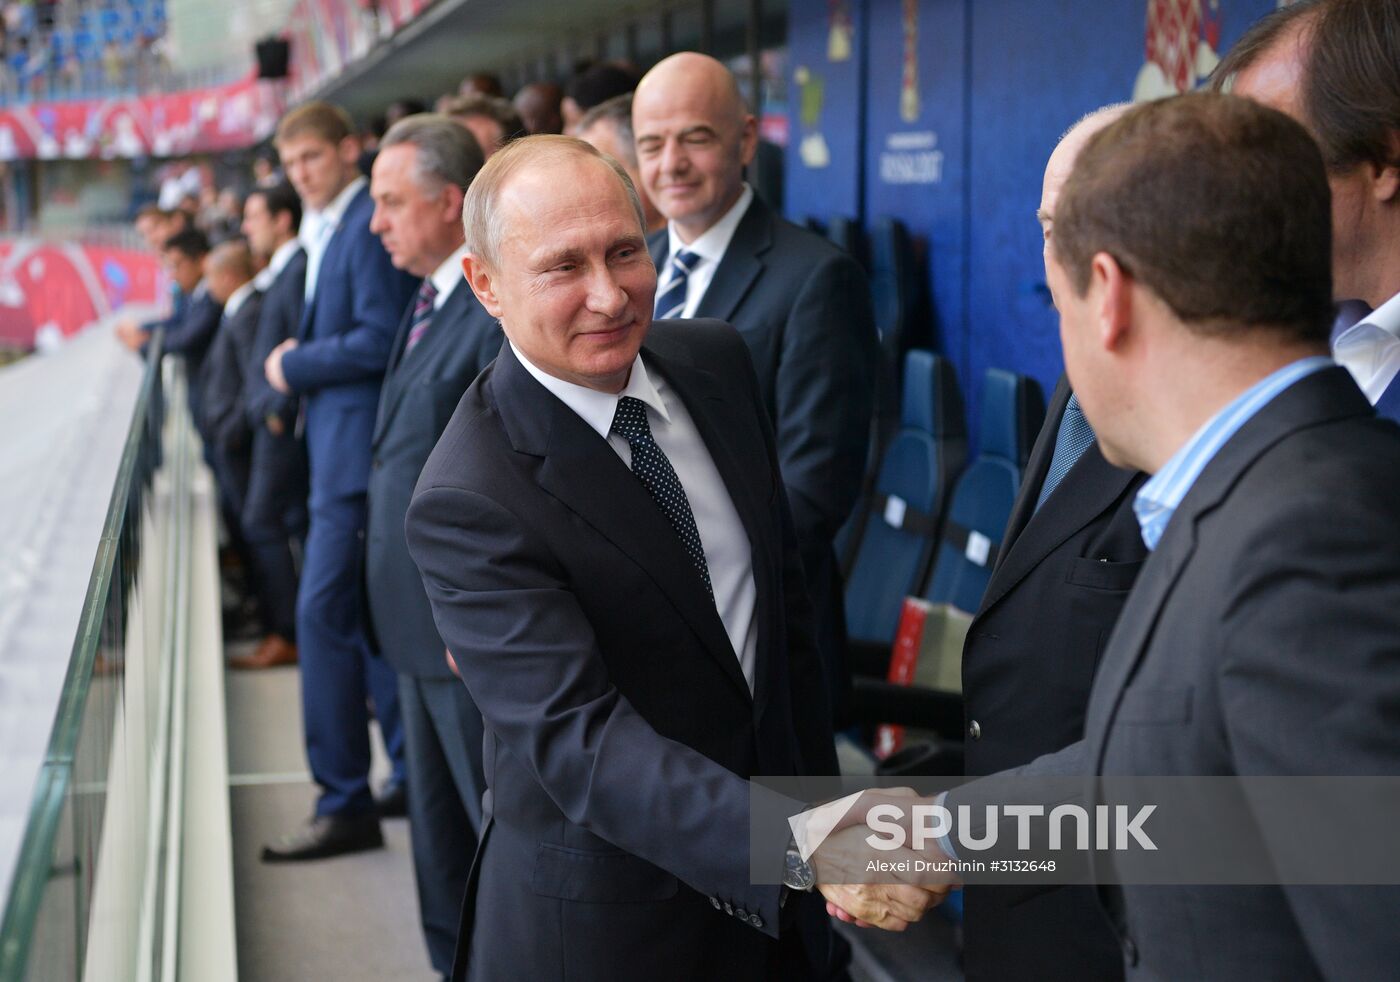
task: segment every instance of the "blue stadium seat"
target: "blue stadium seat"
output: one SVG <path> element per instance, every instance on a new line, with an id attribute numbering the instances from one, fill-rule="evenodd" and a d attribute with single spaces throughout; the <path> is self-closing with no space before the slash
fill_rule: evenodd
<path id="1" fill-rule="evenodd" d="M 968 612 L 976 612 L 991 574 L 1032 443 L 1044 419 L 1044 400 L 1039 386 L 1031 378 L 996 369 L 988 370 L 982 392 L 979 453 L 953 487 L 932 574 L 923 596 L 932 602 L 945 602 Z"/>
<path id="2" fill-rule="evenodd" d="M 856 221 L 843 215 L 833 215 L 827 223 L 826 238 L 855 259 L 864 267 L 866 263 L 864 244 L 860 226 Z"/>
<path id="3" fill-rule="evenodd" d="M 901 364 L 904 353 L 911 348 L 929 344 L 927 319 L 921 316 L 922 294 L 919 266 L 912 242 L 904 225 L 896 218 L 885 216 L 873 222 L 870 234 L 870 275 L 877 327 L 880 333 L 881 343 L 893 365 Z"/>
<path id="4" fill-rule="evenodd" d="M 946 495 L 966 458 L 966 437 L 956 379 L 949 362 L 930 352 L 916 349 L 906 356 L 904 368 L 905 383 L 900 426 L 884 452 L 870 499 L 863 503 L 863 520 L 853 563 L 848 573 L 845 598 L 848 634 L 853 642 L 878 645 L 887 661 L 904 597 L 914 593 L 924 578 L 937 536 Z"/>

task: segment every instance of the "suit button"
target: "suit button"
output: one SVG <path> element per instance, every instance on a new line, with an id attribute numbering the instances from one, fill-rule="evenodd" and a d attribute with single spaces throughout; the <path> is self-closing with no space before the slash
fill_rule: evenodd
<path id="1" fill-rule="evenodd" d="M 734 915 L 734 907 L 729 903 L 727 902 L 723 904 L 724 912 L 728 915 Z"/>
<path id="2" fill-rule="evenodd" d="M 981 736 L 981 727 L 979 722 L 974 719 L 968 724 L 968 735 L 973 740 L 980 740 Z"/>
<path id="3" fill-rule="evenodd" d="M 1139 953 L 1136 944 L 1130 936 L 1124 935 L 1122 938 L 1122 946 L 1127 963 L 1131 966 L 1136 966 L 1139 961 Z"/>
<path id="4" fill-rule="evenodd" d="M 715 897 L 709 897 L 710 901 L 712 905 L 715 910 L 721 910 L 722 908 L 721 902 Z"/>
<path id="5" fill-rule="evenodd" d="M 755 928 L 762 928 L 764 923 L 760 915 L 756 914 L 750 914 L 748 918 L 748 923 Z"/>
<path id="6" fill-rule="evenodd" d="M 747 922 L 748 918 L 748 911 L 741 906 L 735 908 L 735 915 L 741 920 Z"/>

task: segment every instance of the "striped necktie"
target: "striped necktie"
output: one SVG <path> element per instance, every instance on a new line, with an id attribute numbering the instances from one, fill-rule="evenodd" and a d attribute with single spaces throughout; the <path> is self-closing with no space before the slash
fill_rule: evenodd
<path id="1" fill-rule="evenodd" d="M 1037 502 L 1036 509 L 1040 508 L 1073 466 L 1096 439 L 1095 435 L 1078 402 L 1077 395 L 1071 394 L 1062 416 L 1050 465 Z"/>
<path id="2" fill-rule="evenodd" d="M 699 254 L 686 250 L 680 250 L 672 258 L 673 277 L 663 292 L 656 298 L 654 319 L 665 319 L 679 316 L 687 301 L 687 290 L 688 276 L 701 258 Z"/>
<path id="3" fill-rule="evenodd" d="M 423 282 L 417 295 L 408 337 L 404 351 L 405 358 L 421 340 L 429 327 L 434 311 L 434 303 L 438 292 L 431 279 L 427 278 Z"/>

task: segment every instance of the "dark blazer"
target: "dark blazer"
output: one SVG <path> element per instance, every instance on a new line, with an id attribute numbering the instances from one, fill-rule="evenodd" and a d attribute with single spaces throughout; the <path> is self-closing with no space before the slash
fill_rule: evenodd
<path id="1" fill-rule="evenodd" d="M 210 346 L 201 371 L 203 433 L 222 452 L 248 454 L 250 447 L 252 430 L 248 424 L 244 394 L 248 367 L 258 328 L 263 299 L 262 294 L 254 290 L 245 300 L 232 317 L 223 317 L 216 336 Z"/>
<path id="2" fill-rule="evenodd" d="M 757 980 L 769 978 L 781 920 L 816 911 L 814 943 L 831 944 L 825 917 L 810 895 L 794 899 L 780 915 L 778 887 L 751 884 L 748 775 L 837 773 L 823 682 L 810 635 L 810 615 L 774 444 L 746 350 L 733 330 L 717 322 L 662 321 L 652 326 L 642 358 L 683 400 L 726 483 L 753 547 L 758 644 L 752 697 L 717 612 L 678 538 L 643 486 L 604 440 L 527 372 L 508 346 L 467 392 L 423 471 L 406 522 L 410 550 L 422 573 L 436 621 L 484 718 L 487 817 L 464 908 L 456 975 L 476 980 Z M 788 835 L 784 828 L 770 842 L 775 876 Z"/>
<path id="3" fill-rule="evenodd" d="M 1331 368 L 1295 383 L 1245 424 L 1208 464 L 1176 512 L 1144 568 L 1111 636 L 1090 698 L 1083 741 L 1029 765 L 1023 773 L 1111 775 L 1400 775 L 1400 728 L 1394 724 L 1400 693 L 1400 509 L 1395 508 L 1395 488 L 1400 485 L 1400 431 L 1376 415 L 1344 368 Z M 1129 979 L 1201 979 L 1378 980 L 1392 978 L 1400 957 L 1400 934 L 1393 929 L 1400 888 L 1260 886 L 1102 887 L 1100 894 L 1120 933 Z M 954 806 L 981 793 L 975 784 L 948 796 Z"/>
<path id="4" fill-rule="evenodd" d="M 763 402 L 775 428 L 780 463 L 817 618 L 818 642 L 831 667 L 833 684 L 849 685 L 839 667 L 845 640 L 842 591 L 832 540 L 851 512 L 861 489 L 875 400 L 878 343 L 868 279 L 856 261 L 824 239 L 783 219 L 756 196 L 738 226 L 695 315 L 730 322 L 750 348 Z M 664 270 L 670 247 L 665 230 L 654 235 L 649 243 L 658 270 Z"/>
<path id="5" fill-rule="evenodd" d="M 370 447 L 382 379 L 402 312 L 420 281 L 394 268 L 379 238 L 368 230 L 373 204 L 367 185 L 351 200 L 327 246 L 319 269 L 315 295 L 304 311 L 298 332 L 299 346 L 283 356 L 283 371 L 291 390 L 305 397 L 305 435 L 311 466 L 311 509 L 349 499 L 359 499 L 366 491 L 370 466 Z"/>
<path id="6" fill-rule="evenodd" d="M 972 777 L 1018 766 L 1080 740 L 1093 677 L 1106 641 L 1147 553 L 1131 503 L 1146 476 L 1108 465 L 1096 444 L 1087 449 L 1038 512 L 1035 508 L 1052 460 L 1059 427 L 1072 390 L 1063 375 L 1050 400 L 1046 423 L 1034 444 L 995 569 L 965 642 L 962 672 L 968 738 L 965 743 L 965 772 Z M 973 884 L 965 889 L 964 964 L 968 980 L 1093 982 L 1122 977 L 1121 952 L 1091 888 L 1070 886 L 1026 896 L 1023 892 Z"/>
<path id="7" fill-rule="evenodd" d="M 246 374 L 247 386 L 244 397 L 250 426 L 257 430 L 263 427 L 268 416 L 278 415 L 289 431 L 295 422 L 298 406 L 298 398 L 277 393 L 266 380 L 264 364 L 271 351 L 284 340 L 297 335 L 304 307 L 304 289 L 307 261 L 305 250 L 298 249 L 266 290 L 263 301 L 262 314 Z"/>
<path id="8" fill-rule="evenodd" d="M 496 321 L 478 303 L 466 281 L 459 282 L 433 316 L 428 331 L 405 359 L 403 355 L 412 316 L 412 305 L 405 311 L 385 378 L 373 438 L 368 504 L 366 579 L 374 636 L 385 659 L 399 673 L 424 678 L 451 678 L 420 574 L 409 555 L 404 532 L 405 515 L 421 470 L 466 389 L 498 353 L 504 338 Z"/>
<path id="9" fill-rule="evenodd" d="M 181 355 L 185 359 L 190 408 L 197 427 L 203 418 L 201 380 L 203 364 L 207 352 L 217 332 L 222 315 L 222 306 L 209 295 L 207 288 L 196 291 L 183 306 L 182 313 L 167 322 L 161 353 Z"/>

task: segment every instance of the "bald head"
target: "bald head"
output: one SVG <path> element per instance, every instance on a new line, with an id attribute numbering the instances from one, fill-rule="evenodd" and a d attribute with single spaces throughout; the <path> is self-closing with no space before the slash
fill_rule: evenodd
<path id="1" fill-rule="evenodd" d="M 221 244 L 212 250 L 205 261 L 205 274 L 211 295 L 221 304 L 225 304 L 235 291 L 253 278 L 254 270 L 252 254 L 247 244 L 241 240 L 233 240 Z"/>
<path id="2" fill-rule="evenodd" d="M 1103 107 L 1084 116 L 1064 133 L 1048 161 L 1044 173 L 1041 202 L 1037 214 L 1045 238 L 1048 243 L 1052 226 L 1054 205 L 1082 149 L 1093 136 L 1113 123 L 1132 107 L 1127 102 Z"/>
<path id="3" fill-rule="evenodd" d="M 725 216 L 742 195 L 744 168 L 753 160 L 758 141 L 756 120 L 747 110 L 732 73 L 713 57 L 686 51 L 664 59 L 643 77 L 634 94 L 632 116 L 636 148 L 645 192 L 684 242 L 691 242 Z"/>

